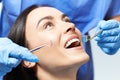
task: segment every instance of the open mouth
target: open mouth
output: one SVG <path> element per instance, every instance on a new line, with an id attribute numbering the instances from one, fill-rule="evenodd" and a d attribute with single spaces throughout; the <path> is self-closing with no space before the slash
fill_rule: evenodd
<path id="1" fill-rule="evenodd" d="M 69 49 L 67 48 L 72 48 L 76 47 L 81 46 L 80 41 L 78 38 L 75 38 L 70 40 L 65 44 L 65 48 L 66 48 Z"/>

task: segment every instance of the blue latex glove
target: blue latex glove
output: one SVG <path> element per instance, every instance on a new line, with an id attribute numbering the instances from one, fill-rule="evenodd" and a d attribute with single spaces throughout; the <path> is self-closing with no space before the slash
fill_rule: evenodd
<path id="1" fill-rule="evenodd" d="M 12 70 L 12 68 L 17 66 L 21 61 L 22 60 L 26 60 L 32 62 L 38 62 L 38 58 L 34 55 L 26 48 L 20 46 L 12 42 L 10 39 L 6 38 L 0 38 L 0 76 L 4 76 L 4 75 Z"/>
<path id="2" fill-rule="evenodd" d="M 95 40 L 96 40 L 99 47 L 106 53 L 111 55 L 116 53 L 120 47 L 120 23 L 119 22 L 115 20 L 110 20 L 106 21 L 102 20 L 104 21 L 100 21 L 97 27 L 98 27 L 98 31 L 101 30 L 103 30 L 103 32 L 96 37 Z"/>

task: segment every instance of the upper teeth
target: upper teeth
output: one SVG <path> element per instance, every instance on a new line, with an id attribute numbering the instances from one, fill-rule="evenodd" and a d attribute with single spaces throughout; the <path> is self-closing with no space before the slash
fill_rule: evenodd
<path id="1" fill-rule="evenodd" d="M 80 40 L 76 38 L 72 39 L 71 40 L 67 42 L 66 47 L 65 45 L 66 48 L 72 44 L 72 43 L 77 41 L 80 42 Z"/>

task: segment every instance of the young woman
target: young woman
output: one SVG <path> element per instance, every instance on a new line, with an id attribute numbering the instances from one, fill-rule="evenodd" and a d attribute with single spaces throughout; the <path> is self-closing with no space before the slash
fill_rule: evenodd
<path id="1" fill-rule="evenodd" d="M 37 56 L 40 60 L 39 62 L 35 63 L 26 61 L 22 61 L 20 65 L 13 69 L 12 72 L 8 73 L 4 78 L 4 80 L 76 80 L 76 75 L 79 68 L 82 64 L 86 63 L 89 59 L 89 57 L 84 50 L 81 40 L 82 37 L 80 32 L 79 31 L 72 22 L 70 22 L 69 18 L 61 12 L 58 10 L 52 7 L 44 6 L 31 6 L 22 13 L 19 16 L 11 29 L 11 30 L 8 37 L 14 42 L 22 46 L 26 47 L 30 50 L 41 45 L 45 44 L 46 46 L 40 49 L 33 52 L 33 54 Z"/>

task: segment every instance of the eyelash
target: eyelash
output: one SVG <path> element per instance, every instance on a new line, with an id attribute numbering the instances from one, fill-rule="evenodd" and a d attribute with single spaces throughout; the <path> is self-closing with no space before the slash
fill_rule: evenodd
<path id="1" fill-rule="evenodd" d="M 66 18 L 63 20 L 66 22 L 70 22 L 71 23 L 70 19 Z"/>
<path id="2" fill-rule="evenodd" d="M 48 22 L 44 25 L 44 29 L 50 28 L 51 27 L 52 28 L 51 26 L 54 26 L 52 22 Z M 49 26 L 49 27 L 48 27 L 48 26 Z"/>
<path id="3" fill-rule="evenodd" d="M 51 27 L 52 28 L 51 26 L 55 26 L 54 25 L 53 23 L 49 21 L 50 22 L 46 22 L 45 26 L 44 24 L 44 29 L 50 28 Z M 63 21 L 71 23 L 70 19 L 66 18 L 63 20 Z M 49 26 L 49 27 L 48 27 L 48 26 Z"/>

